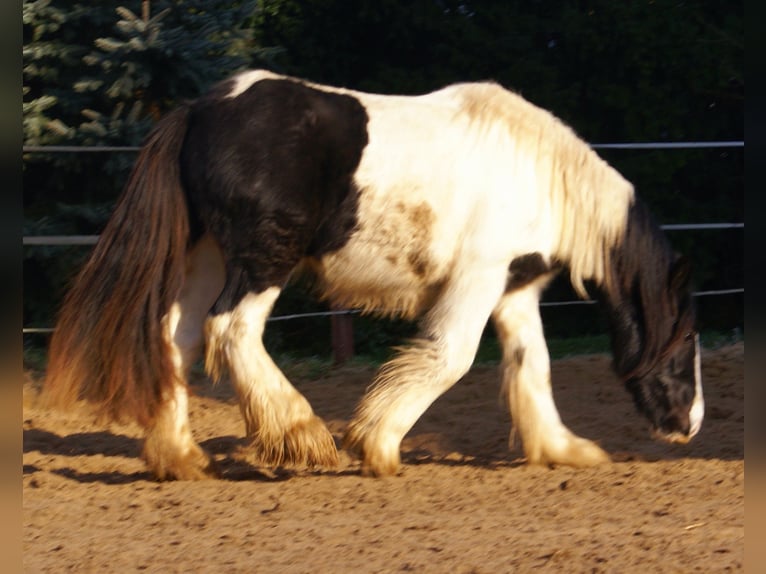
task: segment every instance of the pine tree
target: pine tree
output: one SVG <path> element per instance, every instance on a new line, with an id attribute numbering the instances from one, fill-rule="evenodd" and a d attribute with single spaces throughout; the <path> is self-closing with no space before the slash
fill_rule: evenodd
<path id="1" fill-rule="evenodd" d="M 72 145 L 137 145 L 155 120 L 178 100 L 197 96 L 211 83 L 248 64 L 257 52 L 251 33 L 241 25 L 255 9 L 255 3 L 226 0 L 141 1 L 128 6 L 106 7 L 97 2 L 87 7 L 79 3 L 68 9 L 59 8 L 52 0 L 24 1 L 24 141 L 25 145 L 65 144 Z M 120 155 L 99 159 L 100 170 L 110 175 L 123 171 L 132 158 Z M 68 156 L 53 159 L 55 166 L 80 174 L 93 156 L 75 158 Z M 65 197 L 74 190 L 61 189 Z"/>
<path id="2" fill-rule="evenodd" d="M 248 65 L 260 51 L 247 25 L 257 3 L 231 0 L 133 0 L 115 8 L 114 4 L 97 2 L 68 3 L 51 0 L 23 0 L 23 125 L 25 146 L 63 145 L 78 146 L 137 146 L 154 122 L 178 101 L 198 96 L 212 83 Z M 24 234 L 97 234 L 106 219 L 135 157 L 134 153 L 24 153 Z M 30 248 L 25 251 L 25 316 L 52 318 L 51 284 L 57 293 L 83 250 L 63 258 L 60 251 L 49 248 Z"/>

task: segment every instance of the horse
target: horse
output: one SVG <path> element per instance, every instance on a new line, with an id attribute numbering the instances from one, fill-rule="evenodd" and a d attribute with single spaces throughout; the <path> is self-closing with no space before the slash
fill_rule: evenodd
<path id="1" fill-rule="evenodd" d="M 616 372 L 658 439 L 684 444 L 698 433 L 705 413 L 689 258 L 676 254 L 633 186 L 556 116 L 492 81 L 454 84 L 422 96 L 382 95 L 329 86 L 264 70 L 247 70 L 222 81 L 200 97 L 181 104 L 162 118 L 145 138 L 130 175 L 99 240 L 64 299 L 51 341 L 44 393 L 53 406 L 88 401 L 107 419 L 138 421 L 144 433 L 142 458 L 156 479 L 199 479 L 216 475 L 216 466 L 191 435 L 188 407 L 187 371 L 202 356 L 211 381 L 228 378 L 236 391 L 248 438 L 262 463 L 320 469 L 337 467 L 339 447 L 359 456 L 362 474 L 382 477 L 399 471 L 401 440 L 430 405 L 469 370 L 487 322 L 493 321 L 502 348 L 501 393 L 528 463 L 584 467 L 611 461 L 599 445 L 564 426 L 553 400 L 549 357 L 539 310 L 540 295 L 555 275 L 565 270 L 581 298 L 593 291 L 606 310 Z M 263 329 L 273 305 L 290 278 L 301 271 L 313 277 L 318 297 L 337 306 L 418 320 L 419 333 L 382 365 L 358 404 L 338 446 L 326 426 L 271 359 L 262 342 Z"/>

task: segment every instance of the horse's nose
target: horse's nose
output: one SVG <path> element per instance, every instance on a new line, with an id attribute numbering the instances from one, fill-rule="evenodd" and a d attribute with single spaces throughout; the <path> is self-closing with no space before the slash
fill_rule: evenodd
<path id="1" fill-rule="evenodd" d="M 661 431 L 667 434 L 679 433 L 686 436 L 690 434 L 691 427 L 688 415 L 680 413 L 677 411 L 671 411 L 661 422 L 660 427 Z"/>
<path id="2" fill-rule="evenodd" d="M 655 438 L 667 442 L 680 444 L 684 444 L 689 442 L 696 432 L 691 427 L 688 415 L 672 411 L 663 418 L 658 426 L 653 429 L 652 434 Z"/>

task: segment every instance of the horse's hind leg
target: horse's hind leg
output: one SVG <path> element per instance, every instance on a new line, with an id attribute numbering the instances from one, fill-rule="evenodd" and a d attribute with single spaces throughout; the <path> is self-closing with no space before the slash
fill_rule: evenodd
<path id="1" fill-rule="evenodd" d="M 209 236 L 204 236 L 192 249 L 188 257 L 186 278 L 180 296 L 162 322 L 165 334 L 169 342 L 175 366 L 176 381 L 172 393 L 166 397 L 152 425 L 148 428 L 143 451 L 143 456 L 149 468 L 157 478 L 189 480 L 205 478 L 215 474 L 210 459 L 193 438 L 189 424 L 187 378 L 189 368 L 201 353 L 204 321 L 209 310 L 222 290 L 224 279 L 224 270 L 222 257 L 217 247 Z"/>
<path id="2" fill-rule="evenodd" d="M 593 442 L 575 435 L 563 425 L 554 403 L 551 388 L 549 356 L 538 307 L 540 287 L 533 283 L 527 287 L 505 294 L 492 314 L 503 349 L 503 394 L 508 402 L 515 431 L 519 432 L 528 463 L 536 464 L 562 464 L 576 466 L 589 466 L 609 461 L 608 455 Z"/>
<path id="3" fill-rule="evenodd" d="M 239 397 L 241 412 L 245 422 L 247 435 L 251 440 L 256 454 L 263 463 L 276 466 L 285 464 L 294 466 L 329 467 L 338 465 L 338 454 L 333 437 L 321 419 L 315 416 L 309 403 L 289 382 L 269 356 L 262 342 L 262 337 L 266 320 L 280 292 L 279 287 L 270 287 L 258 293 L 248 292 L 232 310 L 210 318 L 206 326 L 207 347 L 206 368 L 214 379 L 220 378 L 226 369 Z"/>

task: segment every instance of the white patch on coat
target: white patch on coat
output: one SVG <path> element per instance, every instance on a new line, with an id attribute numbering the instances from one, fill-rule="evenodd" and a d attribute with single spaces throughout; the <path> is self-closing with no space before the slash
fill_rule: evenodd
<path id="1" fill-rule="evenodd" d="M 699 334 L 695 334 L 695 341 L 694 373 L 695 381 L 695 394 L 693 403 L 689 413 L 690 423 L 690 430 L 689 437 L 690 439 L 696 435 L 701 428 L 704 417 L 705 409 L 705 404 L 702 385 L 701 362 L 701 352 L 699 338 Z"/>
<path id="2" fill-rule="evenodd" d="M 228 98 L 235 98 L 246 91 L 255 83 L 264 79 L 282 79 L 285 77 L 265 70 L 249 70 L 240 73 L 233 77 L 232 80 L 234 84 L 231 90 L 226 96 Z"/>

